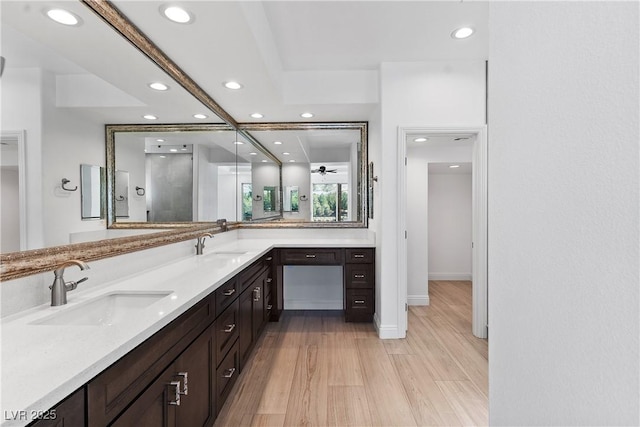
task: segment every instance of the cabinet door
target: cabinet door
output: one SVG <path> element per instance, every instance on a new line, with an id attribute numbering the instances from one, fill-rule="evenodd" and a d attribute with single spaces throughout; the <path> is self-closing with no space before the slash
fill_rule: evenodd
<path id="1" fill-rule="evenodd" d="M 254 283 L 251 287 L 253 295 L 252 296 L 252 323 L 253 341 L 257 340 L 264 324 L 264 297 L 265 283 L 268 276 L 268 272 L 264 272 Z"/>
<path id="2" fill-rule="evenodd" d="M 253 300 L 253 288 L 249 287 L 239 296 L 239 314 L 238 318 L 239 330 L 239 337 L 238 337 L 240 361 L 240 368 L 242 369 L 249 355 L 253 338 L 252 333 L 252 322 Z"/>
<path id="3" fill-rule="evenodd" d="M 211 425 L 216 417 L 215 390 L 215 333 L 214 328 L 210 327 L 184 351 L 175 363 L 175 378 L 181 382 L 181 403 L 177 409 L 177 422 L 179 426 L 197 427 Z"/>
<path id="4" fill-rule="evenodd" d="M 160 375 L 129 407 L 112 425 L 116 427 L 134 427 L 138 426 L 153 427 L 172 427 L 176 426 L 176 410 L 181 402 L 181 395 L 179 394 L 181 383 L 175 379 L 175 367 L 173 364 L 160 374 Z"/>

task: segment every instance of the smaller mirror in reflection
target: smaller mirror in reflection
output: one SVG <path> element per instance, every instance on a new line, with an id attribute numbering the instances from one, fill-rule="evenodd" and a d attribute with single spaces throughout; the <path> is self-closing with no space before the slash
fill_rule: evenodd
<path id="1" fill-rule="evenodd" d="M 297 186 L 288 186 L 284 188 L 283 199 L 283 210 L 286 212 L 296 213 L 299 212 L 299 191 Z"/>
<path id="2" fill-rule="evenodd" d="M 105 207 L 104 174 L 104 168 L 99 166 L 82 164 L 80 167 L 81 183 L 81 217 L 83 220 L 88 219 L 100 219 L 104 218 Z"/>
<path id="3" fill-rule="evenodd" d="M 276 187 L 272 186 L 264 187 L 263 194 L 263 208 L 265 213 L 275 212 L 277 208 L 276 207 L 277 195 L 276 191 Z"/>
<path id="4" fill-rule="evenodd" d="M 129 218 L 129 172 L 121 170 L 116 170 L 115 175 L 115 209 L 116 217 L 123 218 Z"/>

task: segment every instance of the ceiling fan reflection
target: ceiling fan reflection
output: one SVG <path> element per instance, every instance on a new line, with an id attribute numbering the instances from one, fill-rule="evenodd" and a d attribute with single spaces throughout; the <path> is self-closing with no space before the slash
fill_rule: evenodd
<path id="1" fill-rule="evenodd" d="M 337 171 L 337 169 L 327 169 L 326 166 L 320 166 L 316 169 L 311 170 L 311 173 L 319 173 L 320 175 L 324 175 L 327 173 L 336 173 Z"/>

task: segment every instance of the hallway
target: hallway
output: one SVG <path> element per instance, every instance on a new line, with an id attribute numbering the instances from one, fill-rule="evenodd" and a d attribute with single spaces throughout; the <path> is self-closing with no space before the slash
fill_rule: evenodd
<path id="1" fill-rule="evenodd" d="M 371 324 L 344 323 L 341 311 L 287 311 L 279 323 L 269 323 L 217 420 L 216 426 L 361 426 L 488 425 L 488 386 L 487 341 L 475 338 L 471 333 L 471 283 L 464 281 L 431 281 L 429 285 L 430 307 L 410 307 L 408 338 L 400 340 L 379 340 Z"/>

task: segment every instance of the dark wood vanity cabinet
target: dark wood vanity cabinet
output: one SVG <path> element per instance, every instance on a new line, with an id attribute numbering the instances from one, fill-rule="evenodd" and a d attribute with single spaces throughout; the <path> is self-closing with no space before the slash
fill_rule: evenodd
<path id="1" fill-rule="evenodd" d="M 271 316 L 271 320 L 277 320 L 284 308 L 283 289 L 284 273 L 283 269 L 285 265 L 343 265 L 344 307 L 345 322 L 372 322 L 375 308 L 375 248 L 279 248 L 276 253 L 277 264 L 275 266 L 275 282 L 272 286 L 273 290 L 273 308 Z"/>
<path id="2" fill-rule="evenodd" d="M 375 253 L 373 248 L 325 248 L 319 249 L 297 248 L 275 249 L 263 256 L 105 370 L 56 407 L 58 420 L 39 420 L 33 423 L 38 427 L 49 426 L 184 426 L 195 427 L 212 425 L 246 363 L 268 320 L 277 320 L 283 309 L 282 274 L 284 265 L 342 265 L 344 273 L 344 312 L 346 321 L 372 321 L 375 304 Z"/>
<path id="3" fill-rule="evenodd" d="M 375 249 L 371 248 L 346 248 L 345 253 L 344 280 L 344 289 L 345 321 L 350 322 L 372 322 L 375 308 Z"/>
<path id="4" fill-rule="evenodd" d="M 86 385 L 88 421 L 79 425 L 100 426 L 211 426 L 240 374 L 242 349 L 246 360 L 266 321 L 264 293 L 271 273 L 272 258 L 270 254 L 262 257 L 107 369 Z"/>

